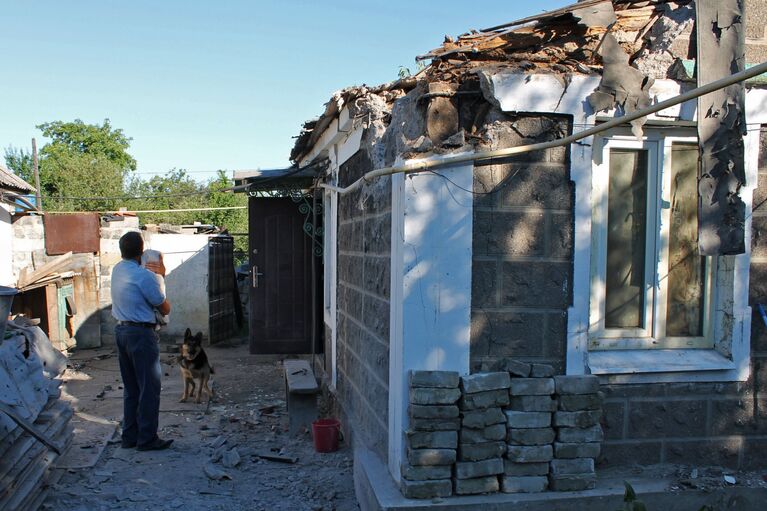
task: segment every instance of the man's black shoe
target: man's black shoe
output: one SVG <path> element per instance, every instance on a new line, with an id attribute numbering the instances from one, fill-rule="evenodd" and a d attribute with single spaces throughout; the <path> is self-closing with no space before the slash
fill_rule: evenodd
<path id="1" fill-rule="evenodd" d="M 137 444 L 135 443 L 137 442 L 130 442 L 122 441 L 121 444 L 121 448 L 126 449 L 135 448 Z"/>
<path id="2" fill-rule="evenodd" d="M 168 448 L 173 443 L 173 439 L 167 440 L 163 440 L 157 437 L 155 440 L 147 444 L 137 446 L 137 450 L 140 451 L 163 450 Z"/>

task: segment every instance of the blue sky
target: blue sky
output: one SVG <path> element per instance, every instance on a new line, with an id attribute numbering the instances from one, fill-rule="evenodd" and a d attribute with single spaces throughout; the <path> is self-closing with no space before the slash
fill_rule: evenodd
<path id="1" fill-rule="evenodd" d="M 465 1 L 292 1 L 198 0 L 133 1 L 77 0 L 4 1 L 0 49 L 5 65 L 0 91 L 0 150 L 10 145 L 28 147 L 34 135 L 43 144 L 34 125 L 54 120 L 98 122 L 107 117 L 133 139 L 131 149 L 142 175 L 164 172 L 173 167 L 189 169 L 196 178 L 204 179 L 217 169 L 273 168 L 287 166 L 290 150 L 303 122 L 318 115 L 333 91 L 349 85 L 376 84 L 396 79 L 399 66 L 415 68 L 414 57 L 439 45 L 445 34 L 455 35 L 509 21 L 570 3 L 560 0 L 525 2 L 505 0 Z"/>

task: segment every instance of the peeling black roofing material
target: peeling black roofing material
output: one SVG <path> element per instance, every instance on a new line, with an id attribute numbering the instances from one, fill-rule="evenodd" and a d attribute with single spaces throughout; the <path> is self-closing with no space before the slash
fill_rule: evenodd
<path id="1" fill-rule="evenodd" d="M 699 199 L 699 248 L 701 255 L 729 255 L 745 253 L 745 205 L 738 193 L 746 181 L 743 137 L 746 133 L 744 84 L 740 83 L 700 97 L 698 101 L 698 134 L 700 150 Z M 743 70 L 745 66 L 745 28 L 742 22 L 743 0 L 696 1 L 697 36 L 698 48 L 697 63 L 698 85 L 703 85 Z"/>

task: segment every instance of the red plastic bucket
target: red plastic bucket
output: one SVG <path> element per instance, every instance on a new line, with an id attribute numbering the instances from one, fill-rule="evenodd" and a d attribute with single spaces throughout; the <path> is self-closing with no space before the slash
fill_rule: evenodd
<path id="1" fill-rule="evenodd" d="M 336 419 L 318 419 L 312 423 L 312 429 L 314 445 L 317 452 L 322 453 L 333 452 L 338 450 L 340 434 L 340 422 Z"/>

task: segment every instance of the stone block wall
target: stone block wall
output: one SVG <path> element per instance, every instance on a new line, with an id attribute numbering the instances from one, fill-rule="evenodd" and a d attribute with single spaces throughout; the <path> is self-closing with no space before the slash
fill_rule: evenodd
<path id="1" fill-rule="evenodd" d="M 401 491 L 405 497 L 423 499 L 502 492 L 509 493 L 533 493 L 547 490 L 573 491 L 593 488 L 596 482 L 595 465 L 603 435 L 600 424 L 602 399 L 597 376 L 554 376 L 554 367 L 543 364 L 530 364 L 510 359 L 502 359 L 495 362 L 494 372 L 483 372 L 460 377 L 455 371 L 411 371 L 409 385 L 409 430 L 405 432 L 407 457 L 401 468 Z"/>
<path id="2" fill-rule="evenodd" d="M 573 259 L 573 189 L 569 175 L 568 152 L 564 147 L 518 155 L 508 163 L 475 168 L 473 219 L 472 311 L 470 364 L 472 373 L 481 369 L 484 364 L 505 357 L 552 364 L 561 374 L 564 367 L 567 308 L 571 303 L 571 282 Z M 568 134 L 571 128 L 571 120 L 563 116 L 509 116 L 487 127 L 492 143 L 488 149 L 498 149 L 542 141 Z"/>
<path id="3" fill-rule="evenodd" d="M 14 279 L 18 279 L 20 271 L 24 268 L 31 270 L 35 267 L 35 263 L 40 263 L 44 264 L 47 260 L 45 249 L 43 216 L 22 215 L 13 217 L 13 244 L 12 267 Z"/>
<path id="4" fill-rule="evenodd" d="M 474 215 L 471 371 L 490 370 L 499 357 L 511 356 L 525 361 L 552 364 L 556 374 L 564 373 L 566 350 L 566 309 L 571 302 L 573 201 L 566 154 L 559 152 L 527 155 L 525 161 L 475 168 L 474 192 L 493 194 L 475 196 Z M 751 325 L 751 376 L 747 382 L 601 385 L 605 397 L 601 425 L 605 435 L 597 466 L 667 463 L 714 465 L 744 469 L 761 468 L 767 450 L 767 330 L 755 307 L 757 303 L 767 304 L 767 131 L 762 131 L 759 177 L 753 200 L 750 303 L 754 310 Z M 527 117 L 513 129 L 496 129 L 495 147 L 507 147 L 539 121 Z M 559 130 L 568 124 L 561 119 Z"/>
<path id="5" fill-rule="evenodd" d="M 603 414 L 603 426 L 605 438 L 601 463 L 608 466 L 637 464 L 674 463 L 694 465 L 715 465 L 746 470 L 763 468 L 767 450 L 767 337 L 767 331 L 756 307 L 758 303 L 767 304 L 767 130 L 762 127 L 758 181 L 753 200 L 752 231 L 752 253 L 749 288 L 749 303 L 753 309 L 751 321 L 751 376 L 747 382 L 625 385 L 602 385 L 605 398 Z"/>
<path id="6" fill-rule="evenodd" d="M 362 435 L 368 447 L 385 459 L 388 445 L 388 401 L 390 296 L 391 178 L 382 178 L 358 191 L 339 197 L 338 217 L 337 344 L 337 380 L 338 398 L 348 419 L 355 423 L 355 434 Z M 364 147 L 340 167 L 341 186 L 349 185 L 374 167 Z"/>

